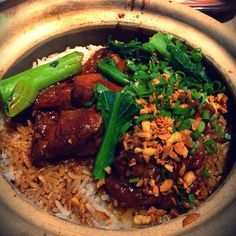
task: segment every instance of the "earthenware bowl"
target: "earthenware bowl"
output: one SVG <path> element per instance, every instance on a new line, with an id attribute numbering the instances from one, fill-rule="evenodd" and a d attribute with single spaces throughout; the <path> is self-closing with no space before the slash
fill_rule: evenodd
<path id="1" fill-rule="evenodd" d="M 156 31 L 168 32 L 185 41 L 194 48 L 201 48 L 205 57 L 218 71 L 225 79 L 232 92 L 232 96 L 236 97 L 236 68 L 235 61 L 236 53 L 235 34 L 228 31 L 218 22 L 192 9 L 164 0 L 135 0 L 128 1 L 122 0 L 77 0 L 69 1 L 65 0 L 49 1 L 29 0 L 18 5 L 1 11 L 0 16 L 0 77 L 6 77 L 30 67 L 33 60 L 46 56 L 54 52 L 62 51 L 68 46 L 95 44 L 103 44 L 110 33 L 118 38 L 127 40 L 135 36 L 140 37 L 146 37 Z M 208 234 L 209 232 L 204 230 L 206 223 L 224 213 L 226 208 L 232 205 L 236 198 L 235 184 L 236 180 L 236 168 L 232 168 L 228 176 L 218 189 L 205 203 L 193 211 L 200 214 L 200 218 L 184 228 L 182 224 L 185 214 L 164 224 L 140 229 L 135 229 L 115 231 L 96 229 L 77 225 L 64 221 L 36 208 L 27 201 L 0 175 L 0 226 L 2 232 L 7 232 L 11 235 L 94 235 L 98 236 L 106 234 L 108 236 L 122 235 L 126 236 L 137 235 L 178 235 L 186 233 L 192 234 L 198 230 Z"/>

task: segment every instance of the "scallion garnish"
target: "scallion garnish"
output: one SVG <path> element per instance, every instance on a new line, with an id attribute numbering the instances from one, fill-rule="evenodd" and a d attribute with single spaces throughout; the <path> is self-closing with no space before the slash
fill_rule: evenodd
<path id="1" fill-rule="evenodd" d="M 138 117 L 139 118 L 134 121 L 135 123 L 136 124 L 137 124 L 145 120 L 153 120 L 154 119 L 154 115 L 152 114 L 145 114 L 141 115 Z"/>
<path id="2" fill-rule="evenodd" d="M 202 136 L 202 133 L 197 130 L 191 133 L 191 137 L 195 140 L 196 140 Z"/>
<path id="3" fill-rule="evenodd" d="M 197 142 L 193 141 L 192 140 L 193 148 L 188 152 L 192 155 L 193 155 L 197 149 L 199 145 Z"/>
<path id="4" fill-rule="evenodd" d="M 173 114 L 169 111 L 163 109 L 163 110 L 160 111 L 158 115 L 161 116 L 167 117 L 171 117 L 172 115 Z"/>
<path id="5" fill-rule="evenodd" d="M 163 167 L 161 169 L 161 174 L 162 178 L 166 179 L 170 179 L 171 173 L 168 171 Z"/>
<path id="6" fill-rule="evenodd" d="M 193 119 L 186 119 L 182 121 L 181 120 L 181 124 L 178 128 L 178 130 L 181 130 L 190 129 L 192 125 L 193 121 Z"/>
<path id="7" fill-rule="evenodd" d="M 203 170 L 203 174 L 204 178 L 208 179 L 210 176 L 209 172 L 207 168 L 204 168 Z"/>
<path id="8" fill-rule="evenodd" d="M 202 118 L 205 120 L 209 120 L 211 115 L 210 111 L 208 110 L 203 110 L 202 114 Z"/>
<path id="9" fill-rule="evenodd" d="M 129 183 L 137 183 L 139 180 L 139 178 L 131 178 L 133 179 L 129 179 Z"/>
<path id="10" fill-rule="evenodd" d="M 183 108 L 177 107 L 173 109 L 173 113 L 176 115 L 185 115 L 185 116 L 190 114 L 191 110 L 191 108 Z"/>
<path id="11" fill-rule="evenodd" d="M 199 109 L 202 109 L 202 107 L 205 101 L 206 101 L 206 96 L 207 98 L 206 94 L 202 94 L 201 101 L 199 105 Z"/>
<path id="12" fill-rule="evenodd" d="M 221 138 L 224 134 L 222 130 L 222 128 L 218 123 L 216 126 L 217 133 Z"/>
<path id="13" fill-rule="evenodd" d="M 188 198 L 189 202 L 193 203 L 195 200 L 195 195 L 192 193 L 191 192 L 188 196 Z"/>
<path id="14" fill-rule="evenodd" d="M 210 118 L 210 121 L 214 121 L 219 117 L 215 114 L 211 116 L 213 117 Z"/>
<path id="15" fill-rule="evenodd" d="M 205 83 L 203 86 L 203 90 L 208 94 L 213 94 L 214 92 L 213 84 L 211 83 Z"/>
<path id="16" fill-rule="evenodd" d="M 203 121 L 202 120 L 199 124 L 199 125 L 197 129 L 198 132 L 202 133 L 204 131 L 205 127 L 205 122 Z"/>
<path id="17" fill-rule="evenodd" d="M 217 153 L 218 149 L 217 144 L 213 139 L 211 139 L 207 140 L 204 144 L 204 145 L 208 153 Z"/>

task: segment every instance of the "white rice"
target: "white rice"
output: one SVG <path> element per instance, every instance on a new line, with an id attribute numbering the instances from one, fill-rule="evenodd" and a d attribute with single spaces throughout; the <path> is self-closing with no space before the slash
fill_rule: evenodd
<path id="1" fill-rule="evenodd" d="M 77 46 L 73 48 L 67 47 L 63 52 L 57 53 L 52 54 L 47 57 L 44 57 L 40 59 L 36 59 L 38 60 L 32 63 L 34 64 L 32 66 L 34 67 L 45 64 L 49 62 L 51 62 L 59 58 L 69 54 L 76 51 L 77 52 L 82 52 L 84 55 L 82 62 L 83 65 L 94 53 L 95 52 L 101 48 L 103 48 L 103 46 L 99 45 L 91 45 L 91 44 L 85 47 Z"/>

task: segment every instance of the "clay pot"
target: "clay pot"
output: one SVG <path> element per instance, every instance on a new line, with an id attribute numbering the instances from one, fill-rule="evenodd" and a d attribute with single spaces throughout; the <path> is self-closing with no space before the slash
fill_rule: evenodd
<path id="1" fill-rule="evenodd" d="M 150 34 L 156 31 L 168 32 L 185 41 L 194 48 L 201 48 L 205 57 L 220 73 L 225 79 L 231 90 L 233 97 L 236 97 L 236 67 L 234 59 L 236 55 L 236 35 L 224 28 L 221 24 L 201 13 L 187 7 L 163 0 L 138 0 L 134 1 L 114 0 L 95 0 L 91 1 L 83 0 L 68 1 L 64 0 L 50 1 L 30 0 L 12 8 L 3 10 L 0 15 L 1 28 L 0 33 L 0 77 L 6 77 L 30 67 L 32 62 L 37 58 L 48 55 L 54 52 L 63 51 L 66 46 L 85 45 L 90 43 L 97 44 L 103 44 L 111 33 L 122 39 L 128 39 L 133 35 Z M 205 224 L 223 213 L 227 207 L 231 205 L 236 198 L 235 186 L 236 180 L 236 168 L 232 168 L 224 182 L 210 198 L 198 208 L 193 211 L 200 214 L 200 218 L 183 229 L 182 223 L 185 216 L 183 215 L 162 225 L 139 229 L 114 231 L 95 229 L 70 223 L 57 218 L 37 208 L 24 199 L 8 183 L 0 174 L 0 206 L 1 231 L 7 232 L 11 235 L 54 235 L 105 235 L 109 236 L 122 235 L 126 236 L 137 235 L 175 235 L 192 232 L 200 229 L 204 230 Z"/>

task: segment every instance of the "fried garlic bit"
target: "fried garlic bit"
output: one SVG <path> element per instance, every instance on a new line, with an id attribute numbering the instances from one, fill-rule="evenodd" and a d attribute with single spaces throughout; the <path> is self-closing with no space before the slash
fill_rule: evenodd
<path id="1" fill-rule="evenodd" d="M 143 225 L 152 223 L 151 222 L 151 216 L 143 215 L 135 215 L 134 218 L 134 224 L 139 225 Z"/>

